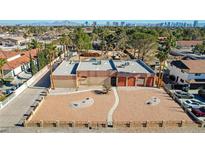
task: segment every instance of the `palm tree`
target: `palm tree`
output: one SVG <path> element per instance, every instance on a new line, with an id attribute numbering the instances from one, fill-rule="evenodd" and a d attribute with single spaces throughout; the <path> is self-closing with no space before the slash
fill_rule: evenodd
<path id="1" fill-rule="evenodd" d="M 1 79 L 5 78 L 4 77 L 3 66 L 7 63 L 6 59 L 0 58 L 0 65 L 1 75 Z"/>
<path id="2" fill-rule="evenodd" d="M 55 45 L 51 43 L 52 44 L 46 44 L 45 46 L 45 50 L 47 53 L 47 57 L 49 61 L 50 74 L 51 82 L 51 88 L 54 89 L 55 89 L 55 87 L 53 77 L 53 65 L 52 61 L 54 60 L 56 52 L 56 46 Z"/>
<path id="3" fill-rule="evenodd" d="M 66 52 L 68 50 L 68 46 L 71 46 L 72 44 L 72 40 L 70 36 L 68 35 L 63 34 L 61 38 L 59 40 L 60 45 L 64 46 L 63 47 L 64 57 Z"/>
<path id="4" fill-rule="evenodd" d="M 41 50 L 43 45 L 41 45 L 43 44 L 34 39 L 32 39 L 30 43 L 29 45 L 28 43 L 28 48 L 31 49 L 37 49 L 37 56 L 38 54 Z M 37 67 L 39 71 L 40 69 L 40 65 L 39 62 L 40 64 L 38 57 L 37 59 Z"/>
<path id="5" fill-rule="evenodd" d="M 169 53 L 171 49 L 170 42 L 168 38 L 165 42 L 161 43 L 158 49 L 159 49 L 159 50 L 156 55 L 156 59 L 157 57 L 160 63 L 159 72 L 158 85 L 157 85 L 160 89 L 162 82 L 164 73 L 163 72 L 163 71 L 165 67 L 165 63 L 168 58 Z"/>
<path id="6" fill-rule="evenodd" d="M 28 48 L 31 49 L 36 49 L 41 47 L 41 45 L 37 40 L 33 39 L 32 39 L 30 43 L 28 44 Z"/>

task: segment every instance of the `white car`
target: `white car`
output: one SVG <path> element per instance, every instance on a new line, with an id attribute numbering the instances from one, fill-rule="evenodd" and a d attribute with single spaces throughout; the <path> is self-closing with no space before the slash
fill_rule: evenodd
<path id="1" fill-rule="evenodd" d="M 205 102 L 202 102 L 198 100 L 194 99 L 189 99 L 191 100 L 185 100 L 183 103 L 184 106 L 188 108 L 196 108 L 205 107 Z"/>

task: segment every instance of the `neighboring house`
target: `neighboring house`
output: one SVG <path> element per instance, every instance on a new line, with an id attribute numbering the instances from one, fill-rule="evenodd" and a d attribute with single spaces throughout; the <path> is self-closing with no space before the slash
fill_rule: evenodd
<path id="1" fill-rule="evenodd" d="M 185 41 L 187 40 L 180 40 L 182 41 L 177 41 L 176 44 L 177 47 L 182 48 L 192 48 L 197 45 L 199 44 L 203 44 L 203 41 L 195 40 L 191 40 Z"/>
<path id="2" fill-rule="evenodd" d="M 155 74 L 153 70 L 143 62 L 139 60 L 125 61 L 103 60 L 95 60 L 93 61 L 86 61 L 74 63 L 66 61 L 63 61 L 53 73 L 54 84 L 56 88 L 65 88 L 96 85 L 102 85 L 107 84 L 113 86 L 146 86 L 150 87 L 154 86 L 154 84 Z"/>
<path id="3" fill-rule="evenodd" d="M 0 37 L 0 45 L 4 47 L 18 46 L 22 46 L 28 43 L 29 41 L 29 39 L 25 39 L 24 37 L 16 37 L 10 36 L 6 36 L 4 37 Z"/>
<path id="4" fill-rule="evenodd" d="M 205 86 L 205 60 L 176 60 L 178 61 L 173 61 L 169 64 L 168 68 L 170 72 L 170 76 L 171 75 L 175 76 L 175 82 L 181 84 L 190 84 L 191 88 L 198 88 L 202 86 Z"/>
<path id="5" fill-rule="evenodd" d="M 172 52 L 171 50 L 170 55 L 174 56 L 176 59 L 181 60 L 187 60 L 185 59 L 189 60 L 188 59 L 192 60 L 196 60 L 205 59 L 205 55 L 201 55 L 193 53 L 192 49 L 172 49 Z"/>
<path id="6" fill-rule="evenodd" d="M 34 49 L 32 50 L 22 52 L 6 51 L 0 51 L 0 58 L 6 59 L 7 61 L 7 63 L 2 67 L 4 75 L 4 76 L 9 77 L 14 77 L 18 75 L 20 73 L 29 69 L 30 67 L 30 53 L 33 60 L 34 60 L 34 64 L 37 64 L 36 60 L 37 50 Z"/>
<path id="7" fill-rule="evenodd" d="M 84 27 L 86 28 L 81 28 L 83 29 L 85 33 L 90 34 L 92 33 L 94 28 L 92 27 Z"/>

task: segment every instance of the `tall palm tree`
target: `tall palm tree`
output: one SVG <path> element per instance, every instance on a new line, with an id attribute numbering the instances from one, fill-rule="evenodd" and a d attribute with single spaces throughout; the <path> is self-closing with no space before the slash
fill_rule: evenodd
<path id="1" fill-rule="evenodd" d="M 3 69 L 2 69 L 5 64 L 7 63 L 6 59 L 0 58 L 0 64 L 1 76 L 0 74 L 2 80 L 4 78 L 4 74 Z"/>
<path id="2" fill-rule="evenodd" d="M 31 49 L 35 49 L 40 48 L 41 44 L 37 41 L 38 40 L 32 39 L 30 43 L 28 44 L 28 48 Z"/>
<path id="3" fill-rule="evenodd" d="M 64 57 L 67 50 L 68 50 L 68 46 L 71 46 L 72 44 L 72 40 L 70 36 L 68 35 L 63 34 L 61 38 L 59 40 L 60 45 L 64 46 L 63 47 L 63 51 L 64 55 Z"/>
<path id="4" fill-rule="evenodd" d="M 43 44 L 34 39 L 32 39 L 30 43 L 28 45 L 28 49 L 37 49 L 37 56 L 40 51 L 41 51 Z M 40 64 L 38 57 L 37 59 L 37 64 L 38 70 L 40 69 L 40 65 L 39 62 Z"/>
<path id="5" fill-rule="evenodd" d="M 51 82 L 51 88 L 54 89 L 55 89 L 55 87 L 53 77 L 53 65 L 52 61 L 53 61 L 56 55 L 55 56 L 56 52 L 56 46 L 55 45 L 51 43 L 52 44 L 46 44 L 45 47 L 45 51 L 47 52 L 47 56 L 49 61 L 50 74 Z"/>
<path id="6" fill-rule="evenodd" d="M 170 50 L 171 50 L 171 47 L 169 39 L 168 38 L 165 42 L 161 43 L 158 49 L 159 49 L 156 55 L 156 59 L 157 57 L 160 63 L 159 71 L 158 84 L 157 86 L 160 88 L 161 86 L 164 74 L 163 71 L 165 67 L 165 63 L 168 58 Z"/>

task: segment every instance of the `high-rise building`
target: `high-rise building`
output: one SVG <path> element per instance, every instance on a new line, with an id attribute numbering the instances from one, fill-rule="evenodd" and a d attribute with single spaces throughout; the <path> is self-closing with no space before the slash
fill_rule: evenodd
<path id="1" fill-rule="evenodd" d="M 125 24 L 126 23 L 122 21 L 121 24 L 121 26 L 124 26 Z"/>
<path id="2" fill-rule="evenodd" d="M 113 26 L 118 26 L 118 22 L 113 22 Z"/>
<path id="3" fill-rule="evenodd" d="M 193 27 L 198 27 L 198 21 L 196 19 L 193 24 Z"/>
<path id="4" fill-rule="evenodd" d="M 96 26 L 97 24 L 97 22 L 95 21 L 93 21 L 93 26 Z"/>
<path id="5" fill-rule="evenodd" d="M 89 24 L 87 20 L 85 23 L 85 26 L 89 26 L 87 25 Z"/>
<path id="6" fill-rule="evenodd" d="M 106 26 L 110 26 L 110 22 L 108 20 L 106 23 Z"/>

